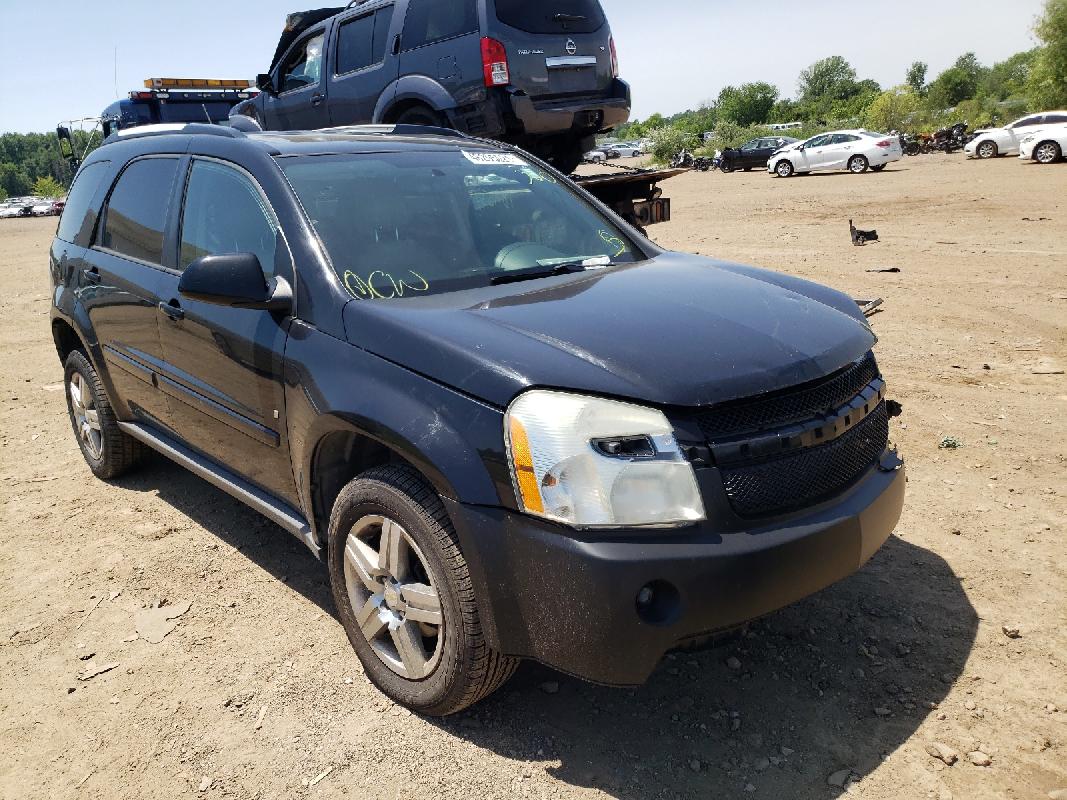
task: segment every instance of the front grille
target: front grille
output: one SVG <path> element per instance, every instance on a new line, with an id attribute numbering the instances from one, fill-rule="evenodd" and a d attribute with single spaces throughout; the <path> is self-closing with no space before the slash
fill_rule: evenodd
<path id="1" fill-rule="evenodd" d="M 706 439 L 711 440 L 780 427 L 809 420 L 835 410 L 849 401 L 880 374 L 872 352 L 865 357 L 826 378 L 759 398 L 734 401 L 709 408 L 697 417 L 697 422 Z"/>
<path id="2" fill-rule="evenodd" d="M 858 425 L 830 443 L 750 465 L 722 468 L 722 476 L 728 498 L 735 512 L 742 517 L 755 517 L 786 513 L 826 500 L 851 486 L 878 460 L 888 444 L 888 417 L 886 405 L 883 401 Z"/>

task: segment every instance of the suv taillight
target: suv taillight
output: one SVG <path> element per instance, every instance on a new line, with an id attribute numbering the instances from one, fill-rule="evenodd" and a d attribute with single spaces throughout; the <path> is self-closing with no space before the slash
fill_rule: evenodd
<path id="1" fill-rule="evenodd" d="M 616 47 L 613 37 L 610 37 L 609 41 L 612 72 L 614 78 L 618 78 L 619 74 L 619 65 Z"/>
<path id="2" fill-rule="evenodd" d="M 510 83 L 510 77 L 507 57 L 504 45 L 495 39 L 484 37 L 481 41 L 481 49 L 485 86 L 489 87 L 500 86 Z"/>

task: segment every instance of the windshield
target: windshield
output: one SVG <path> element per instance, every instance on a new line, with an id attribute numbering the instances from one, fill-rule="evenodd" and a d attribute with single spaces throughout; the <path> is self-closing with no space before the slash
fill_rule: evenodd
<path id="1" fill-rule="evenodd" d="M 490 285 L 530 274 L 590 269 L 644 259 L 631 240 L 606 217 L 558 182 L 554 176 L 509 152 L 453 151 L 328 155 L 279 158 L 279 163 L 300 200 L 345 287 L 356 299 L 395 299 Z"/>
<path id="2" fill-rule="evenodd" d="M 206 101 L 208 102 L 188 102 L 160 104 L 159 110 L 160 116 L 160 122 L 167 123 L 196 122 L 209 123 L 207 122 L 217 123 L 227 121 L 232 104 L 228 102 Z"/>

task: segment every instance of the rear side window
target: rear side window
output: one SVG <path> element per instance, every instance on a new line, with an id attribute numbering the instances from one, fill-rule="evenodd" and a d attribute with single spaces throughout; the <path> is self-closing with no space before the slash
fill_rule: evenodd
<path id="1" fill-rule="evenodd" d="M 122 255 L 156 264 L 162 263 L 164 235 L 169 201 L 179 162 L 177 158 L 150 158 L 133 162 L 123 172 L 111 193 L 99 242 L 101 246 Z"/>
<path id="2" fill-rule="evenodd" d="M 359 70 L 381 63 L 384 59 L 389 29 L 392 20 L 393 6 L 388 6 L 370 14 L 343 23 L 339 28 L 336 74 L 340 75 Z"/>
<path id="3" fill-rule="evenodd" d="M 196 160 L 193 164 L 187 189 L 182 222 L 180 268 L 184 270 L 192 261 L 206 255 L 255 253 L 265 274 L 273 275 L 277 242 L 277 227 L 272 213 L 258 189 L 243 173 L 224 165 L 209 161 Z"/>
<path id="4" fill-rule="evenodd" d="M 111 162 L 99 161 L 88 165 L 79 172 L 68 195 L 65 207 L 61 217 L 57 233 L 57 237 L 65 241 L 73 242 L 83 226 L 89 206 L 106 174 L 106 166 Z"/>
<path id="5" fill-rule="evenodd" d="M 1067 114 L 1050 114 L 1045 116 L 1044 123 L 1047 124 L 1058 124 L 1067 123 Z"/>
<path id="6" fill-rule="evenodd" d="M 479 27 L 475 0 L 410 0 L 404 26 L 403 44 L 405 51 L 441 40 L 476 31 Z"/>
<path id="7" fill-rule="evenodd" d="M 506 25 L 532 33 L 590 33 L 599 30 L 606 22 L 599 0 L 542 0 L 538 3 L 527 0 L 495 0 L 498 20 Z"/>

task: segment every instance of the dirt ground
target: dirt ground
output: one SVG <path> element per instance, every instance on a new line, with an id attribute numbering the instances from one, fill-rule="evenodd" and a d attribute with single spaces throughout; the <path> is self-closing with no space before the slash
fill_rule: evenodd
<path id="1" fill-rule="evenodd" d="M 876 175 L 828 174 L 780 181 L 762 173 L 686 174 L 666 184 L 676 221 L 652 229 L 661 245 L 784 270 L 886 303 L 873 322 L 891 395 L 905 406 L 891 433 L 909 464 L 909 495 L 898 531 L 870 564 L 850 579 L 757 623 L 745 635 L 713 650 L 668 656 L 647 686 L 634 690 L 600 689 L 528 664 L 501 692 L 468 713 L 443 721 L 423 720 L 386 701 L 366 682 L 332 609 L 324 570 L 296 540 L 211 486 L 159 457 L 138 474 L 108 485 L 91 478 L 71 434 L 48 324 L 47 249 L 56 220 L 0 221 L 0 798 L 619 798 L 1043 798 L 1067 783 L 1067 376 L 1050 373 L 1067 362 L 1067 168 L 929 155 L 907 160 Z M 137 636 L 137 616 L 162 598 L 175 612 L 192 603 L 158 644 Z M 882 243 L 854 249 L 848 234 L 848 220 L 880 232 Z M 951 767 L 927 753 L 935 741 L 959 754 Z M 971 763 L 975 750 L 990 757 L 988 767 Z M 938 448 L 947 436 L 961 446 Z"/>

